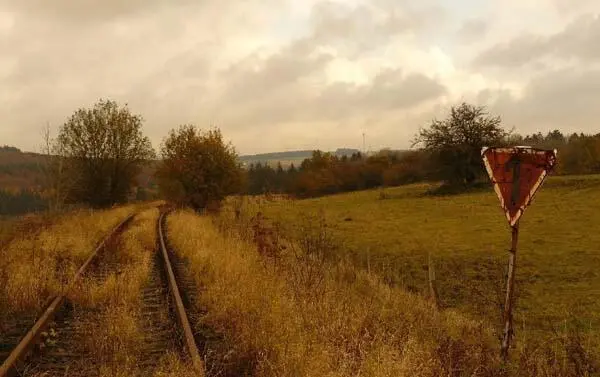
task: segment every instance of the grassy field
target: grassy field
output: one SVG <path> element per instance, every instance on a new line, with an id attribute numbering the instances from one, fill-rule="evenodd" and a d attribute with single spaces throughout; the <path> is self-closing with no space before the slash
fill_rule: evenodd
<path id="1" fill-rule="evenodd" d="M 287 234 L 299 233 L 305 223 L 324 217 L 342 255 L 350 257 L 354 263 L 383 275 L 387 282 L 425 295 L 427 291 L 427 263 L 429 253 L 434 260 L 442 304 L 447 307 L 457 307 L 468 312 L 483 316 L 496 326 L 500 324 L 503 280 L 510 244 L 510 232 L 496 196 L 492 189 L 455 196 L 436 197 L 427 195 L 428 185 L 412 185 L 402 187 L 352 193 L 301 201 L 263 201 L 254 207 L 278 222 Z M 549 335 L 576 323 L 583 330 L 597 332 L 600 323 L 600 176 L 580 177 L 550 177 L 521 220 L 517 274 L 518 302 L 516 312 L 517 339 L 539 332 Z"/>
<path id="2" fill-rule="evenodd" d="M 188 212 L 179 212 L 167 218 L 170 240 L 175 252 L 189 260 L 192 275 L 202 290 L 196 303 L 205 315 L 194 324 L 198 332 L 212 335 L 204 350 L 210 375 L 241 376 L 430 376 L 502 376 L 492 332 L 482 321 L 472 320 L 455 311 L 437 312 L 433 306 L 418 296 L 399 288 L 391 288 L 375 275 L 346 263 L 324 263 L 319 254 L 326 252 L 328 244 L 323 237 L 306 235 L 313 247 L 309 250 L 298 244 L 287 243 L 287 248 L 277 255 L 261 253 L 253 243 L 240 237 L 237 228 L 223 219 L 214 220 Z"/>

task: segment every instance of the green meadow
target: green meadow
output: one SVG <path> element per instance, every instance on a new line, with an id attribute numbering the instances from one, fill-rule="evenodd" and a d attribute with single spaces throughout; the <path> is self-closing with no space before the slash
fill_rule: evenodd
<path id="1" fill-rule="evenodd" d="M 510 242 L 510 230 L 492 187 L 465 194 L 448 196 L 433 196 L 428 194 L 432 186 L 424 184 L 350 193 L 305 200 L 261 201 L 261 210 L 290 234 L 302 228 L 302 222 L 315 222 L 317 218 L 324 218 L 339 255 L 350 259 L 356 264 L 382 275 L 389 284 L 428 295 L 428 261 L 430 256 L 435 268 L 441 304 L 446 308 L 457 308 L 477 317 L 483 317 L 498 329 L 501 323 L 501 309 Z M 516 339 L 542 335 L 551 336 L 573 325 L 584 331 L 598 332 L 600 320 L 600 176 L 549 177 L 521 219 L 517 263 L 517 303 L 515 311 Z"/>

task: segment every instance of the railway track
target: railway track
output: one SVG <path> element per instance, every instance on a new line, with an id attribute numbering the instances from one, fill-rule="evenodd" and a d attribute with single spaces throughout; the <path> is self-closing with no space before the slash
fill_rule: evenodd
<path id="1" fill-rule="evenodd" d="M 80 345 L 98 329 L 98 310 L 74 310 L 72 305 L 66 297 L 68 290 L 78 282 L 91 278 L 101 283 L 108 275 L 117 273 L 123 267 L 109 257 L 121 246 L 118 240 L 122 232 L 132 220 L 132 215 L 118 226 L 84 263 L 62 295 L 53 299 L 44 312 L 16 345 L 0 367 L 0 377 L 11 376 L 32 376 L 97 375 L 102 360 L 94 359 L 94 355 Z M 199 354 L 197 345 L 187 312 L 192 294 L 185 294 L 181 289 L 190 289 L 190 282 L 186 279 L 180 288 L 177 279 L 180 275 L 181 261 L 173 261 L 173 254 L 168 251 L 164 228 L 166 214 L 161 212 L 156 228 L 158 245 L 151 259 L 148 278 L 140 293 L 140 305 L 136 319 L 144 330 L 144 336 L 136 352 L 141 356 L 136 359 L 138 372 L 145 374 L 151 374 L 161 356 L 170 351 L 181 355 L 196 375 L 204 376 L 205 370 L 203 361 Z M 52 347 L 39 347 L 45 345 L 49 338 L 52 342 Z"/>

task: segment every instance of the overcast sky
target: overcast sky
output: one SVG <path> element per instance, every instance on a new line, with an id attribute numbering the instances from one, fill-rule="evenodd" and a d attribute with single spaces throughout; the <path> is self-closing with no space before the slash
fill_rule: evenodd
<path id="1" fill-rule="evenodd" d="M 367 147 L 407 148 L 416 131 L 434 117 L 442 117 L 449 107 L 463 100 L 487 106 L 493 113 L 501 115 L 507 127 L 515 127 L 521 134 L 555 129 L 600 133 L 600 2 L 589 0 L 167 0 L 0 0 L 0 144 L 14 145 L 26 150 L 39 150 L 42 129 L 47 122 L 55 131 L 78 107 L 90 107 L 100 98 L 114 99 L 145 118 L 145 131 L 157 148 L 169 129 L 186 122 L 203 127 L 217 125 L 242 154 L 313 148 L 362 147 L 362 132 L 367 134 Z"/>

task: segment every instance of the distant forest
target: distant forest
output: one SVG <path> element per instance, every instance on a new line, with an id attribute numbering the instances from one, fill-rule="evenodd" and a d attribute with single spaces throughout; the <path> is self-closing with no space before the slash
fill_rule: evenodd
<path id="1" fill-rule="evenodd" d="M 298 160 L 311 158 L 314 150 L 300 150 L 296 151 L 291 151 L 267 153 L 251 155 L 244 155 L 239 157 L 239 160 L 244 163 L 256 163 L 258 162 L 263 163 L 273 161 L 281 161 Z M 334 152 L 330 153 L 338 157 L 351 156 L 352 154 L 360 152 L 358 149 L 348 148 L 339 148 Z"/>
<path id="2" fill-rule="evenodd" d="M 21 152 L 21 150 L 15 147 L 10 146 L 6 145 L 2 146 L 0 146 L 0 151 L 11 152 Z"/>
<path id="3" fill-rule="evenodd" d="M 377 153 L 367 156 L 357 152 L 349 156 L 338 157 L 335 154 L 315 151 L 298 166 L 292 165 L 285 169 L 279 164 L 272 165 L 262 163 L 250 164 L 247 173 L 247 193 L 252 195 L 263 194 L 286 194 L 298 197 L 313 197 L 343 192 L 428 181 L 440 181 L 444 179 L 439 172 L 439 162 L 434 160 L 427 150 L 407 151 L 395 151 L 383 150 Z M 592 135 L 577 133 L 567 136 L 556 130 L 544 135 L 540 133 L 524 136 L 516 134 L 509 135 L 503 142 L 508 146 L 525 145 L 545 149 L 558 149 L 558 165 L 554 174 L 566 175 L 589 174 L 600 174 L 600 134 Z M 482 168 L 477 178 L 482 181 L 487 179 Z"/>

